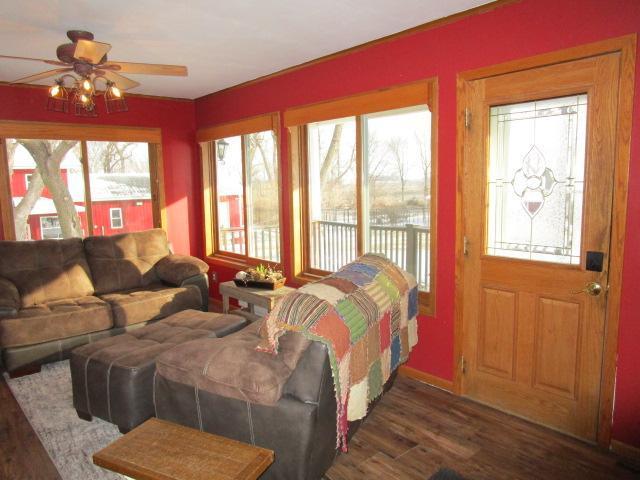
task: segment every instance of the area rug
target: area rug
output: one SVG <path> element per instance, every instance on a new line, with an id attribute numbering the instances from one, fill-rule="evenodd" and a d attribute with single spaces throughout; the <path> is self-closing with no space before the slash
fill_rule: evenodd
<path id="1" fill-rule="evenodd" d="M 42 366 L 42 372 L 10 380 L 5 374 L 6 381 L 30 423 L 57 469 L 63 480 L 84 480 L 88 479 L 117 480 L 127 478 L 93 465 L 92 455 L 106 446 L 121 435 L 116 426 L 98 419 L 89 422 L 79 419 L 72 404 L 71 378 L 68 360 Z"/>

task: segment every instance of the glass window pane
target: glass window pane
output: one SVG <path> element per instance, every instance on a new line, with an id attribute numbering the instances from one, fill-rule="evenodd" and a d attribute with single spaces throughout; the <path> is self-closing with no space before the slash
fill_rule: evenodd
<path id="1" fill-rule="evenodd" d="M 81 237 L 87 234 L 84 180 L 80 158 L 80 142 L 74 141 L 17 139 L 7 139 L 8 162 L 16 239 L 21 240 L 31 240 Z"/>
<path id="2" fill-rule="evenodd" d="M 244 220 L 244 197 L 242 163 L 242 143 L 240 135 L 215 141 L 216 169 L 216 183 L 217 215 L 219 246 L 219 250 L 241 254 L 245 255 Z"/>
<path id="3" fill-rule="evenodd" d="M 154 225 L 150 175 L 148 144 L 137 142 L 87 142 L 91 199 L 92 203 L 93 235 L 106 235 L 151 229 Z"/>
<path id="4" fill-rule="evenodd" d="M 488 177 L 487 228 L 487 253 L 491 255 L 561 263 L 580 264 L 580 256 L 584 183 L 587 108 L 587 94 L 494 107 L 490 111 L 490 156 Z"/>
<path id="5" fill-rule="evenodd" d="M 355 118 L 351 118 L 308 124 L 307 129 L 308 151 L 309 224 L 310 240 L 310 267 L 333 272 L 349 262 L 355 259 L 357 250 L 356 237 L 356 151 Z"/>
<path id="6" fill-rule="evenodd" d="M 365 206 L 363 218 L 369 228 L 365 230 L 365 251 L 384 254 L 396 264 L 416 276 L 421 291 L 429 291 L 430 206 L 431 202 L 431 114 L 426 107 L 417 107 L 363 116 L 364 174 L 365 185 L 363 191 Z"/>
<path id="7" fill-rule="evenodd" d="M 249 257 L 280 263 L 279 199 L 278 166 L 275 133 L 271 131 L 264 131 L 245 136 L 247 219 Z"/>

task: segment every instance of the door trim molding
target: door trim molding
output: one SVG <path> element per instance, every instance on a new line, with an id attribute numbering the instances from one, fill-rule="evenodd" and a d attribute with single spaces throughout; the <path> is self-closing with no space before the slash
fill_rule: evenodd
<path id="1" fill-rule="evenodd" d="M 463 185 L 462 176 L 464 159 L 466 130 L 465 126 L 466 86 L 470 81 L 611 53 L 620 52 L 620 75 L 617 113 L 616 154 L 614 172 L 614 186 L 611 225 L 611 241 L 609 275 L 609 290 L 606 312 L 597 442 L 600 446 L 609 447 L 611 440 L 611 433 L 615 384 L 624 246 L 626 229 L 628 184 L 629 172 L 637 35 L 633 34 L 597 42 L 459 73 L 457 77 L 457 119 L 456 160 L 457 176 L 456 199 L 456 240 L 454 326 L 454 370 L 453 393 L 462 396 L 462 373 L 458 366 L 463 353 L 463 302 L 464 280 L 463 276 L 464 256 L 464 213 L 462 209 Z"/>

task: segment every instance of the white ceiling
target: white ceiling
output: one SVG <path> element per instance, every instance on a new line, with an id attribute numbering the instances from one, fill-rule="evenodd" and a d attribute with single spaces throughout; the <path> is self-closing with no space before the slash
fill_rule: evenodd
<path id="1" fill-rule="evenodd" d="M 239 0 L 232 1 L 192 0 L 186 1 L 156 0 L 1 0 L 0 5 L 0 54 L 55 59 L 55 49 L 60 44 L 68 42 L 66 31 L 72 29 L 88 30 L 95 34 L 95 40 L 112 44 L 109 60 L 187 65 L 189 77 L 163 77 L 144 75 L 128 75 L 142 84 L 130 92 L 193 99 L 255 78 L 489 2 L 485 0 Z M 0 59 L 0 81 L 11 81 L 55 67 L 35 62 Z M 52 85 L 52 80 L 48 79 L 38 83 Z"/>

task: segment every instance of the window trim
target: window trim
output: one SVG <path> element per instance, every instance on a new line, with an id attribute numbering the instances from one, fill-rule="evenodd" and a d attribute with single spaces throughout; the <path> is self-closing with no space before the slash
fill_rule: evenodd
<path id="1" fill-rule="evenodd" d="M 16 240 L 13 213 L 13 207 L 7 153 L 7 144 L 6 139 L 11 138 L 70 140 L 78 141 L 81 148 L 80 161 L 82 165 L 85 184 L 85 205 L 89 235 L 93 232 L 92 204 L 90 189 L 87 142 L 96 141 L 106 141 L 121 142 L 126 141 L 147 143 L 149 152 L 149 165 L 153 219 L 154 228 L 167 228 L 162 150 L 162 140 L 161 129 L 155 128 L 70 124 L 65 123 L 15 121 L 0 120 L 0 189 L 4 189 L 5 194 L 0 194 L 0 214 L 2 223 L 3 239 Z"/>
<path id="2" fill-rule="evenodd" d="M 282 265 L 284 260 L 283 215 L 282 195 L 281 191 L 282 173 L 280 149 L 280 112 L 274 112 L 202 128 L 196 132 L 196 138 L 200 146 L 202 175 L 204 239 L 205 258 L 215 264 L 236 269 L 242 269 L 262 263 L 277 264 L 264 259 L 249 257 L 249 246 L 245 243 L 245 254 L 224 251 L 219 248 L 220 244 L 218 224 L 218 211 L 216 189 L 217 184 L 215 141 L 234 136 L 241 136 L 242 155 L 243 203 L 243 213 L 245 220 L 245 242 L 248 237 L 247 210 L 246 193 L 245 135 L 265 131 L 273 131 L 275 139 L 274 151 L 277 157 L 278 204 L 279 224 L 280 262 L 276 265 Z"/>
<path id="3" fill-rule="evenodd" d="M 124 222 L 122 208 L 120 207 L 113 207 L 109 209 L 110 224 L 110 228 L 114 230 L 119 229 L 123 229 L 124 227 Z M 117 211 L 118 213 L 119 211 L 118 221 L 119 219 L 120 226 L 118 227 L 114 226 L 114 218 L 113 213 Z"/>
<path id="4" fill-rule="evenodd" d="M 422 105 L 426 105 L 431 113 L 431 191 L 430 216 L 430 244 L 429 248 L 430 270 L 429 274 L 430 284 L 429 292 L 419 292 L 419 313 L 423 315 L 434 315 L 436 294 L 437 207 L 438 187 L 438 83 L 436 77 L 421 81 L 315 104 L 293 108 L 284 112 L 284 121 L 288 134 L 290 158 L 289 166 L 291 179 L 291 223 L 290 227 L 291 243 L 289 258 L 293 279 L 301 284 L 316 280 L 330 273 L 310 267 L 310 249 L 308 217 L 307 150 L 306 124 L 352 116 L 356 117 L 356 159 L 357 183 L 356 190 L 358 232 L 357 241 L 358 254 L 364 251 L 362 196 L 363 157 L 362 152 L 362 115 Z"/>
<path id="5" fill-rule="evenodd" d="M 31 180 L 33 174 L 25 174 L 24 179 L 25 187 L 28 191 Z"/>

